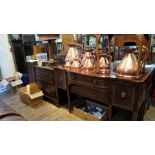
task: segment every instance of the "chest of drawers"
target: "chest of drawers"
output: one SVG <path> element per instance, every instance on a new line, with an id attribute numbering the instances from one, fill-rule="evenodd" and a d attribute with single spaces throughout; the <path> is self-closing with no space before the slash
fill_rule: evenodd
<path id="1" fill-rule="evenodd" d="M 47 98 L 48 99 L 53 103 L 57 105 L 58 104 L 58 100 L 57 97 L 55 84 L 54 77 L 54 71 L 53 69 L 49 69 L 45 67 L 40 67 L 36 66 L 35 69 L 36 80 L 38 87 L 42 90 L 44 94 L 44 98 Z"/>

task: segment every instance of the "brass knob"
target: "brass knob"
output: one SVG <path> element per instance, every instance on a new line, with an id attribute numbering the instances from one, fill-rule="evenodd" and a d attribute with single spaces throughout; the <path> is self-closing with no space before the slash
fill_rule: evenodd
<path id="1" fill-rule="evenodd" d="M 45 75 L 49 75 L 49 73 L 45 73 Z"/>
<path id="2" fill-rule="evenodd" d="M 71 77 L 72 80 L 75 80 L 75 77 Z"/>
<path id="3" fill-rule="evenodd" d="M 127 94 L 125 93 L 127 92 L 121 92 L 121 98 L 125 98 Z"/>
<path id="4" fill-rule="evenodd" d="M 62 76 L 60 79 L 60 82 L 64 81 L 63 80 Z"/>
<path id="5" fill-rule="evenodd" d="M 97 83 L 97 81 L 95 80 L 93 80 L 93 84 L 96 85 Z"/>

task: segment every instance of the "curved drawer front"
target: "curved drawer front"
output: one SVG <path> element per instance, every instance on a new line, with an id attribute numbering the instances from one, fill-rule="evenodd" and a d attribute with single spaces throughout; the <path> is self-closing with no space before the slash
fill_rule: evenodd
<path id="1" fill-rule="evenodd" d="M 74 82 L 76 83 L 83 84 L 87 86 L 98 87 L 96 88 L 106 89 L 110 89 L 111 87 L 111 81 L 108 79 L 103 79 L 94 77 L 90 77 L 80 74 L 80 75 L 72 73 L 69 73 L 68 76 L 69 83 L 74 83 Z"/>
<path id="2" fill-rule="evenodd" d="M 97 101 L 104 104 L 111 104 L 111 99 L 112 93 L 109 89 L 107 90 L 99 89 L 101 88 L 96 89 L 87 87 L 83 85 L 77 86 L 79 85 L 73 84 L 71 85 L 70 86 L 70 91 L 73 93 L 77 94 L 81 96 L 83 96 L 92 100 Z"/>
<path id="3" fill-rule="evenodd" d="M 134 102 L 135 88 L 134 86 L 126 83 L 122 83 L 116 82 L 114 83 L 113 94 L 113 99 L 112 104 L 115 106 L 128 110 L 132 111 Z"/>
<path id="4" fill-rule="evenodd" d="M 80 75 L 72 73 L 69 73 L 68 75 L 69 87 L 71 92 L 74 93 L 78 94 L 80 95 L 91 99 L 102 103 L 109 104 L 111 103 L 112 93 L 112 81 L 111 81 L 108 79 L 104 79 L 93 77 L 88 77 L 84 75 Z"/>

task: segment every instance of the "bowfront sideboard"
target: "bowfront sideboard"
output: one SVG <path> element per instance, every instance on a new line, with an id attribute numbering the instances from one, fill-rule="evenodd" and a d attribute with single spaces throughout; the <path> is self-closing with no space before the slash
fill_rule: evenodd
<path id="1" fill-rule="evenodd" d="M 74 106 L 75 106 L 73 101 L 74 99 L 73 95 L 82 96 L 93 101 L 98 103 L 98 104 L 106 106 L 108 110 L 108 120 L 112 120 L 113 114 L 113 109 L 116 108 L 127 111 L 131 113 L 131 120 L 142 120 L 145 112 L 149 105 L 149 96 L 150 90 L 152 86 L 152 81 L 154 72 L 154 68 L 146 68 L 145 72 L 139 79 L 133 78 L 125 78 L 116 76 L 114 72 L 112 72 L 107 76 L 102 75 L 95 72 L 89 72 L 78 70 L 70 69 L 68 70 L 61 66 L 57 66 L 52 68 L 43 66 L 44 67 L 40 67 L 36 66 L 35 69 L 35 74 L 37 83 L 40 89 L 42 89 L 46 97 L 50 98 L 52 103 L 54 102 L 58 107 L 62 103 L 65 95 L 67 99 L 67 106 L 69 111 L 72 112 Z"/>

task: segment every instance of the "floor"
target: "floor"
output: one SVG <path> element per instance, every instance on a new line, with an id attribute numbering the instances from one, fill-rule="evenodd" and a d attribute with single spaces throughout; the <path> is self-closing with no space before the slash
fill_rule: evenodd
<path id="1" fill-rule="evenodd" d="M 31 107 L 25 104 L 21 101 L 19 96 L 18 93 L 13 95 L 12 95 L 9 93 L 1 93 L 0 96 L 0 102 L 6 103 L 9 106 L 15 111 L 23 116 L 26 120 L 33 121 L 70 121 L 80 121 L 80 119 L 69 113 L 68 110 L 62 107 L 63 108 L 58 108 L 52 104 L 45 101 L 33 107 Z M 144 117 L 144 120 L 147 121 L 154 121 L 155 119 L 155 108 L 154 106 L 150 106 L 149 110 L 146 113 Z"/>
<path id="2" fill-rule="evenodd" d="M 4 93 L 0 95 L 0 102 L 6 103 L 7 105 L 15 111 L 23 116 L 26 120 L 33 121 L 68 121 L 80 121 L 80 119 L 69 113 L 67 109 L 62 108 L 58 108 L 52 104 L 48 103 L 49 102 L 44 101 L 41 103 L 35 106 L 31 107 L 25 104 L 21 101 L 20 102 L 20 98 L 18 94 L 11 95 L 9 94 Z"/>

